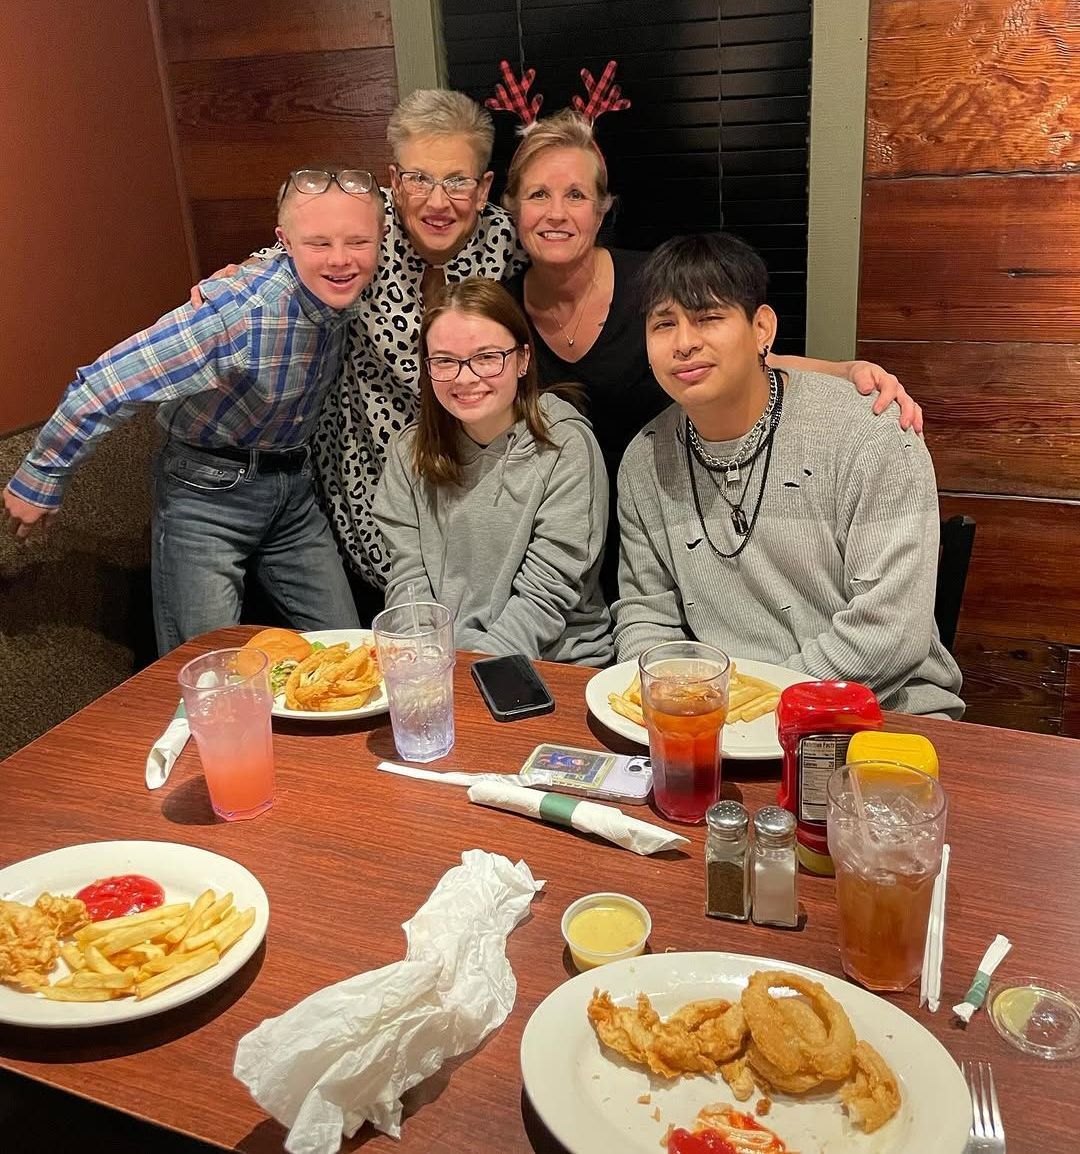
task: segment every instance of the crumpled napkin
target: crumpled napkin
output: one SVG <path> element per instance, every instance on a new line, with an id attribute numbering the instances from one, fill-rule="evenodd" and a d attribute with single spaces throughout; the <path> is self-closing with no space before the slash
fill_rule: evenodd
<path id="1" fill-rule="evenodd" d="M 515 865 L 502 856 L 475 849 L 463 852 L 461 865 L 449 869 L 425 903 L 403 927 L 409 944 L 405 959 L 318 991 L 277 1018 L 268 1019 L 238 1042 L 233 1074 L 246 1085 L 258 1103 L 290 1130 L 284 1148 L 292 1154 L 331 1154 L 366 1121 L 393 1137 L 400 1137 L 402 1094 L 440 1068 L 447 1059 L 474 1048 L 509 1015 L 516 997 L 516 980 L 505 954 L 506 937 L 527 914 L 534 894 L 542 887 L 522 860 Z"/>
<path id="2" fill-rule="evenodd" d="M 467 796 L 471 802 L 509 811 L 599 836 L 642 856 L 688 845 L 689 839 L 665 828 L 628 816 L 616 807 L 598 804 L 573 797 L 496 781 L 482 781 L 469 787 Z"/>
<path id="3" fill-rule="evenodd" d="M 154 743 L 147 758 L 145 775 L 147 788 L 153 790 L 165 784 L 176 761 L 190 737 L 190 731 L 183 700 L 181 700 L 169 725 L 160 738 Z"/>

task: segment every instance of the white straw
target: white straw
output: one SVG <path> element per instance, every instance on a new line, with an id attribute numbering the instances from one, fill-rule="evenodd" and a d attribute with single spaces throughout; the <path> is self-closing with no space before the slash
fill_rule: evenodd
<path id="1" fill-rule="evenodd" d="M 950 846 L 945 844 L 942 850 L 941 866 L 934 885 L 923 964 L 920 998 L 920 1005 L 926 1004 L 931 1012 L 936 1012 L 939 1007 L 940 998 L 945 906 Z"/>

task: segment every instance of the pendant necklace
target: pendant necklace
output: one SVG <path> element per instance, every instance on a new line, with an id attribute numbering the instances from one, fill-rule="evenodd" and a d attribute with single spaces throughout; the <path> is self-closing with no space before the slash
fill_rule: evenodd
<path id="1" fill-rule="evenodd" d="M 741 479 L 740 469 L 753 459 L 759 450 L 765 429 L 772 424 L 773 413 L 780 400 L 780 382 L 775 370 L 769 369 L 769 399 L 763 411 L 748 433 L 741 438 L 733 456 L 725 460 L 711 456 L 704 448 L 692 423 L 688 422 L 689 440 L 699 460 L 710 471 L 721 470 L 725 472 L 727 485 L 738 485 Z"/>
<path id="2" fill-rule="evenodd" d="M 573 348 L 585 311 L 593 290 L 596 286 L 595 273 L 596 260 L 594 256 L 593 268 L 589 284 L 578 310 L 576 323 L 574 323 L 574 316 L 572 312 L 568 322 L 573 325 L 572 333 L 568 332 L 556 314 L 554 305 L 547 310 L 555 322 L 569 347 Z"/>

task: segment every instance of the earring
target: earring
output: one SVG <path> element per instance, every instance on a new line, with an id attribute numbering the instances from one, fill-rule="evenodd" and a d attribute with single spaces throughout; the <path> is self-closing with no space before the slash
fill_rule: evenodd
<path id="1" fill-rule="evenodd" d="M 759 361 L 762 372 L 765 372 L 767 367 L 766 363 L 766 359 L 770 350 L 770 346 L 766 345 L 759 353 Z"/>

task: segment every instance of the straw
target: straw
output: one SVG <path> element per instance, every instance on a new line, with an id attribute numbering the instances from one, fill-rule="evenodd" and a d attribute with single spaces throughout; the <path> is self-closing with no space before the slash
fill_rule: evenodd
<path id="1" fill-rule="evenodd" d="M 870 823 L 866 815 L 865 806 L 859 781 L 857 768 L 853 766 L 849 771 L 849 781 L 855 806 L 855 814 L 863 844 L 867 845 L 871 840 L 871 834 Z"/>
<path id="2" fill-rule="evenodd" d="M 940 870 L 934 884 L 923 963 L 919 1005 L 926 1004 L 931 1013 L 939 1009 L 943 955 L 943 940 L 947 878 L 950 854 L 950 847 L 947 843 L 943 845 Z"/>

